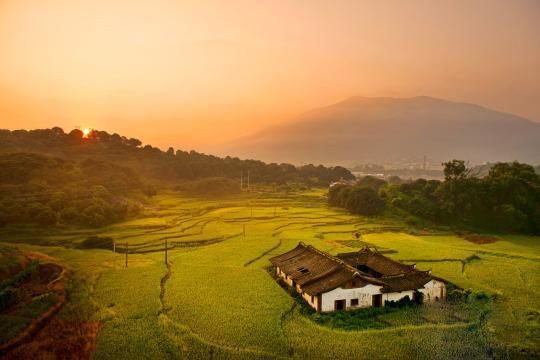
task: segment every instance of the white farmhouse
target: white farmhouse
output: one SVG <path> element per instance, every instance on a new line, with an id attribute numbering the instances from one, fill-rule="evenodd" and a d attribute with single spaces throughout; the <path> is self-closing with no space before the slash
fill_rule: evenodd
<path id="1" fill-rule="evenodd" d="M 336 257 L 300 242 L 297 247 L 288 252 L 270 259 L 278 276 L 289 286 L 294 288 L 305 299 L 309 305 L 319 312 L 328 312 L 363 307 L 383 307 L 386 301 L 397 301 L 408 296 L 410 300 L 414 300 L 417 292 L 424 293 L 424 303 L 446 298 L 446 282 L 442 279 L 432 276 L 430 271 L 417 271 L 415 265 L 405 265 L 390 259 L 375 251 L 365 248 L 358 252 L 338 254 Z"/>

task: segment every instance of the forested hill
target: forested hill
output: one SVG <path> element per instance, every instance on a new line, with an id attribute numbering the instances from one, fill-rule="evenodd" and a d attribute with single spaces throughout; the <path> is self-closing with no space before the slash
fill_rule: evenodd
<path id="1" fill-rule="evenodd" d="M 92 131 L 86 138 L 79 129 L 66 133 L 60 128 L 56 127 L 51 129 L 27 130 L 0 130 L 0 154 L 21 152 L 42 154 L 67 159 L 78 160 L 91 159 L 109 162 L 131 168 L 146 179 L 172 182 L 213 177 L 240 178 L 242 171 L 245 177 L 249 172 L 251 183 L 274 183 L 301 182 L 310 185 L 327 185 L 331 182 L 341 179 L 352 179 L 355 177 L 344 167 L 330 167 L 307 165 L 296 167 L 290 164 L 269 164 L 255 160 L 242 160 L 230 157 L 221 158 L 192 151 L 188 152 L 171 148 L 166 151 L 147 145 L 143 146 L 140 140 L 100 131 Z"/>
<path id="2" fill-rule="evenodd" d="M 124 220 L 138 213 L 140 209 L 140 200 L 155 193 L 152 187 L 144 184 L 133 170 L 102 161 L 89 159 L 80 162 L 26 153 L 0 154 L 0 226 L 10 224 L 37 224 L 43 226 L 53 226 L 59 224 L 97 227 Z"/>

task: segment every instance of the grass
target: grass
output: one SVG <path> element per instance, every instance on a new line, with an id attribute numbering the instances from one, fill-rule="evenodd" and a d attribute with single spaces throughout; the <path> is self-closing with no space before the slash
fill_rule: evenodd
<path id="1" fill-rule="evenodd" d="M 30 324 L 31 320 L 45 312 L 57 302 L 57 296 L 53 293 L 48 293 L 34 299 L 29 303 L 22 307 L 17 308 L 16 310 L 6 315 L 0 315 L 0 344 L 3 344 L 16 337 L 24 328 Z"/>
<path id="2" fill-rule="evenodd" d="M 499 242 L 477 245 L 447 232 L 411 231 L 399 220 L 361 218 L 326 206 L 322 190 L 301 193 L 280 194 L 243 194 L 235 198 L 215 200 L 190 199 L 171 193 L 156 196 L 143 218 L 99 229 L 59 229 L 48 232 L 31 228 L 10 227 L 0 234 L 0 239 L 5 245 L 16 244 L 23 251 L 40 251 L 57 258 L 73 270 L 68 287 L 70 301 L 58 315 L 68 319 L 99 320 L 102 325 L 97 338 L 95 359 L 144 358 L 343 358 L 404 359 L 428 357 L 434 359 L 490 359 L 501 344 L 539 351 L 540 263 L 539 237 L 497 235 Z M 354 251 L 364 244 L 375 246 L 397 260 L 416 260 L 417 268 L 428 269 L 461 287 L 490 294 L 490 299 L 439 303 L 387 312 L 365 317 L 356 317 L 352 326 L 347 314 L 329 316 L 329 321 L 320 321 L 324 316 L 306 314 L 267 272 L 268 258 L 292 249 L 300 240 L 332 253 Z M 128 269 L 124 267 L 125 255 L 97 249 L 80 250 L 76 247 L 90 235 L 113 237 L 119 247 L 128 242 L 131 250 Z M 170 269 L 164 265 L 163 246 L 165 239 L 175 248 L 169 251 Z M 362 234 L 358 241 L 353 238 L 355 232 Z"/>

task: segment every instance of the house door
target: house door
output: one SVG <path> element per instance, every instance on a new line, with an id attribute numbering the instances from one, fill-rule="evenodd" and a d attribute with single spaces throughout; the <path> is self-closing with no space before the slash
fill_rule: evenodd
<path id="1" fill-rule="evenodd" d="M 372 306 L 375 307 L 381 307 L 382 305 L 382 294 L 377 294 L 372 296 Z"/>
<path id="2" fill-rule="evenodd" d="M 335 311 L 344 310 L 346 305 L 346 300 L 335 300 Z"/>

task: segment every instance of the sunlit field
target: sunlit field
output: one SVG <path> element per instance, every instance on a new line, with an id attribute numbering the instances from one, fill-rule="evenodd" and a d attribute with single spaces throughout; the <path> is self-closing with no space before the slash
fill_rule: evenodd
<path id="1" fill-rule="evenodd" d="M 1 232 L 0 243 L 17 247 L 23 251 L 37 251 L 55 258 L 71 270 L 71 279 L 67 286 L 70 298 L 57 316 L 64 319 L 101 322 L 94 357 L 98 359 L 139 358 L 165 359 L 176 358 L 322 358 L 401 359 L 420 358 L 443 359 L 487 359 L 510 349 L 540 349 L 540 238 L 523 236 L 497 236 L 498 242 L 480 245 L 467 241 L 448 231 L 409 228 L 398 220 L 357 217 L 326 205 L 325 190 L 289 194 L 255 193 L 217 200 L 197 200 L 170 193 L 156 196 L 146 210 L 143 218 L 99 229 L 78 230 L 68 229 L 45 231 L 26 227 L 7 227 Z M 278 285 L 269 272 L 269 258 L 294 248 L 300 240 L 332 254 L 357 250 L 365 245 L 374 246 L 396 260 L 417 264 L 418 269 L 432 269 L 434 274 L 472 292 L 468 299 L 457 302 L 448 301 L 394 311 L 369 320 L 372 324 L 363 329 L 348 330 L 319 323 L 316 316 L 307 316 L 286 290 Z M 92 235 L 113 237 L 117 251 L 79 248 L 83 240 Z M 165 246 L 167 246 L 169 267 L 165 265 Z M 354 231 L 361 234 L 360 240 L 353 240 Z"/>

